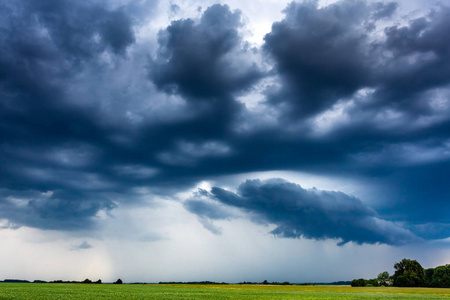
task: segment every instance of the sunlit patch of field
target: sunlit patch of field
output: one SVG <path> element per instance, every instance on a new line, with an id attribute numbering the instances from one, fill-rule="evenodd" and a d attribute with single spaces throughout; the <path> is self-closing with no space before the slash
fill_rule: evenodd
<path id="1" fill-rule="evenodd" d="M 131 285 L 125 284 L 121 285 L 105 284 L 74 284 L 0 283 L 0 300 L 12 299 L 23 300 L 49 300 L 56 299 L 67 300 L 94 299 L 179 299 L 183 300 L 208 299 L 261 299 L 265 300 L 290 299 L 343 299 L 347 300 L 366 299 L 450 299 L 450 289 L 406 288 L 353 288 L 349 286 L 283 286 L 261 285 Z"/>

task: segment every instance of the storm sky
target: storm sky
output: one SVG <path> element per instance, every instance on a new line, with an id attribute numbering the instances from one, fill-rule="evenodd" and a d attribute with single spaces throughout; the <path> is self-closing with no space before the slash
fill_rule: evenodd
<path id="1" fill-rule="evenodd" d="M 372 278 L 382 271 L 393 272 L 393 264 L 403 258 L 417 259 L 425 268 L 450 263 L 450 35 L 450 6 L 441 1 L 317 1 L 113 0 L 40 0 L 0 1 L 0 279 L 93 280 L 134 282 L 183 281 L 268 281 L 312 282 Z"/>

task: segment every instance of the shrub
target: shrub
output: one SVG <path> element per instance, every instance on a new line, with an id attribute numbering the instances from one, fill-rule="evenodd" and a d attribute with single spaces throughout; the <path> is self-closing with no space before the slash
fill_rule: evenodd
<path id="1" fill-rule="evenodd" d="M 362 278 L 358 279 L 355 279 L 351 281 L 351 286 L 354 287 L 361 287 L 366 286 L 366 280 Z"/>
<path id="2" fill-rule="evenodd" d="M 401 275 L 400 276 L 399 275 L 395 281 L 394 280 L 394 285 L 398 287 L 408 287 L 412 286 L 411 282 L 408 277 Z"/>

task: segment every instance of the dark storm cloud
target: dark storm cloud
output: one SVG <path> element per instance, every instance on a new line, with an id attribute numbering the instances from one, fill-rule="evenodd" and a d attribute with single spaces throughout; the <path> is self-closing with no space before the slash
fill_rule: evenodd
<path id="1" fill-rule="evenodd" d="M 70 104 L 66 99 L 68 85 L 83 74 L 87 63 L 97 66 L 99 57 L 103 53 L 117 54 L 122 58 L 127 48 L 135 42 L 131 19 L 122 8 L 110 8 L 100 3 L 69 1 L 2 1 L 0 39 L 2 46 L 0 57 L 0 145 L 1 159 L 0 178 L 2 185 L 1 217 L 9 220 L 16 226 L 28 226 L 47 229 L 74 230 L 93 227 L 98 210 L 110 210 L 115 206 L 112 201 L 102 194 L 101 187 L 93 188 L 100 177 L 90 171 L 92 159 L 99 153 L 94 141 L 102 142 L 104 132 L 97 124 L 96 116 L 81 106 Z"/>
<path id="2" fill-rule="evenodd" d="M 116 53 L 123 53 L 127 47 L 135 41 L 134 35 L 130 18 L 121 9 L 111 10 L 107 10 L 103 5 L 69 0 L 55 2 L 53 1 L 43 0 L 45 1 L 28 1 L 23 8 L 25 11 L 21 17 L 29 18 L 23 26 L 35 26 L 41 30 L 46 30 L 61 54 L 61 50 L 65 52 L 75 59 L 92 56 L 108 47 Z"/>
<path id="3" fill-rule="evenodd" d="M 300 162 L 300 168 L 305 168 L 309 163 L 326 165 L 312 168 L 321 172 L 355 174 L 368 177 L 375 182 L 382 182 L 391 199 L 386 207 L 380 207 L 380 213 L 400 221 L 405 219 L 426 222 L 450 222 L 437 206 L 448 210 L 448 193 L 440 179 L 450 175 L 448 164 L 449 96 L 449 44 L 447 36 L 449 21 L 449 8 L 444 6 L 438 7 L 418 18 L 408 18 L 404 25 L 384 26 L 396 13 L 397 3 L 367 3 L 363 1 L 343 1 L 320 8 L 314 0 L 300 3 L 291 3 L 285 10 L 286 17 L 281 21 L 273 24 L 272 30 L 265 38 L 264 50 L 273 59 L 275 70 L 281 80 L 279 89 L 270 88 L 266 91 L 268 103 L 279 108 L 281 114 L 290 117 L 280 122 L 287 127 L 294 123 L 305 124 L 305 120 L 326 120 L 341 109 L 345 112 L 328 131 L 325 135 L 315 141 L 306 139 L 297 157 L 290 156 L 291 163 Z M 335 163 L 327 164 L 328 157 Z M 316 127 L 305 125 L 312 131 Z M 429 239 L 434 235 L 429 231 Z M 301 156 L 309 158 L 302 161 Z"/>
<path id="4" fill-rule="evenodd" d="M 445 239 L 449 237 L 450 235 L 450 224 L 446 223 L 424 223 L 426 224 L 412 225 L 410 226 L 410 230 L 416 234 L 416 235 L 429 239 Z"/>
<path id="5" fill-rule="evenodd" d="M 431 12 L 428 16 L 410 20 L 408 26 L 394 26 L 384 29 L 387 38 L 384 45 L 385 51 L 389 51 L 394 55 L 379 72 L 381 77 L 379 81 L 380 85 L 376 97 L 381 98 L 380 102 L 387 102 L 394 103 L 403 110 L 409 110 L 416 114 L 429 114 L 432 109 L 428 100 L 423 98 L 423 93 L 434 88 L 444 87 L 450 83 L 450 58 L 449 54 L 450 46 L 447 40 L 447 33 L 450 29 L 450 8 L 441 6 L 440 10 Z"/>
<path id="6" fill-rule="evenodd" d="M 374 244 L 379 243 L 394 245 L 399 245 L 421 240 L 412 233 L 391 222 L 381 219 L 374 210 L 368 207 L 356 198 L 340 192 L 322 191 L 315 189 L 306 190 L 299 185 L 279 179 L 264 180 L 248 180 L 240 185 L 235 193 L 216 187 L 212 188 L 210 197 L 225 205 L 239 208 L 249 213 L 256 215 L 259 222 L 265 222 L 278 226 L 271 232 L 279 237 L 294 238 L 302 237 L 312 239 L 338 239 L 341 245 L 349 242 Z M 222 207 L 205 202 L 201 205 L 199 200 L 189 203 L 188 208 L 191 212 L 214 219 L 223 219 Z"/>
<path id="7" fill-rule="evenodd" d="M 87 63 L 97 65 L 98 56 L 110 50 L 115 53 L 123 53 L 134 41 L 134 35 L 129 18 L 119 9 L 109 10 L 99 4 L 75 1 L 18 1 L 6 3 L 2 15 L 4 29 L 0 34 L 0 39 L 3 50 L 0 56 L 0 92 L 2 99 L 0 106 L 0 115 L 3 121 L 0 128 L 0 136 L 5 140 L 17 140 L 25 149 L 28 143 L 35 145 L 41 142 L 45 143 L 52 139 L 63 139 L 67 142 L 76 135 L 86 137 L 86 132 L 98 132 L 88 112 L 75 105 L 71 107 L 65 102 L 66 90 L 71 82 L 82 75 Z"/>
<path id="8" fill-rule="evenodd" d="M 18 226 L 27 226 L 46 229 L 59 230 L 76 230 L 93 228 L 95 225 L 96 214 L 101 210 L 108 211 L 114 208 L 115 204 L 107 198 L 97 194 L 94 195 L 77 191 L 71 191 L 67 190 L 63 191 L 58 190 L 43 193 L 34 191 L 17 192 L 2 191 L 0 205 L 0 218 L 8 219 Z"/>
<path id="9" fill-rule="evenodd" d="M 315 115 L 328 109 L 341 99 L 350 97 L 359 90 L 365 88 L 375 88 L 375 93 L 369 106 L 379 109 L 388 107 L 415 114 L 428 114 L 430 110 L 430 100 L 424 98 L 423 93 L 434 88 L 445 87 L 449 82 L 449 44 L 446 37 L 450 24 L 449 20 L 450 10 L 446 7 L 441 7 L 427 16 L 409 20 L 405 26 L 393 26 L 384 28 L 385 39 L 376 38 L 372 33 L 376 23 L 392 16 L 398 5 L 394 3 L 374 3 L 369 5 L 364 1 L 342 1 L 319 9 L 317 1 L 307 1 L 300 3 L 291 3 L 285 10 L 286 17 L 281 21 L 273 24 L 271 32 L 265 36 L 264 50 L 274 59 L 276 69 L 283 81 L 281 90 L 268 92 L 268 100 L 274 104 L 285 103 L 289 105 L 289 114 L 297 117 Z"/>
<path id="10" fill-rule="evenodd" d="M 445 179 L 450 177 L 448 133 L 450 129 L 449 77 L 448 7 L 436 7 L 431 14 L 396 25 L 397 5 L 393 3 L 367 3 L 363 1 L 344 1 L 320 8 L 315 2 L 292 3 L 285 10 L 285 18 L 274 24 L 261 49 L 251 48 L 241 35 L 245 30 L 242 13 L 223 5 L 212 5 L 197 19 L 176 20 L 160 29 L 155 45 L 144 31 L 151 16 L 152 1 L 132 1 L 120 7 L 101 1 L 0 1 L 0 162 L 1 218 L 9 220 L 9 225 L 68 230 L 92 228 L 100 211 L 108 211 L 126 201 L 137 201 L 150 196 L 139 194 L 140 189 L 169 196 L 193 186 L 200 181 L 232 174 L 273 170 L 292 170 L 374 182 L 383 188 L 371 196 L 381 217 L 371 215 L 364 205 L 340 194 L 327 195 L 356 205 L 370 224 L 363 228 L 368 232 L 388 219 L 417 225 L 450 223 L 445 212 L 450 209 Z M 215 203 L 191 198 L 184 206 L 198 214 L 204 226 L 219 233 L 209 220 L 235 217 L 236 211 L 216 211 Z M 274 222 L 280 229 L 279 236 L 295 235 L 302 227 L 291 227 L 261 209 L 253 208 L 265 222 Z M 393 243 L 386 236 L 373 234 L 374 238 L 358 238 L 351 224 L 348 236 L 335 231 L 335 238 L 365 242 Z M 344 219 L 346 214 L 353 221 L 349 204 L 337 216 Z M 313 238 L 329 237 L 305 230 Z M 274 64 L 271 72 L 264 71 L 268 64 Z M 265 125 L 266 112 L 273 120 Z M 321 210 L 324 217 L 331 218 L 327 210 Z M 261 52 L 266 60 L 260 64 Z M 249 94 L 252 103 L 245 103 Z"/>
<path id="11" fill-rule="evenodd" d="M 370 58 L 367 47 L 367 32 L 363 29 L 369 15 L 370 9 L 364 1 L 347 1 L 321 8 L 316 1 L 308 1 L 300 3 L 292 2 L 285 10 L 286 17 L 281 21 L 273 24 L 271 32 L 265 36 L 264 48 L 274 59 L 277 70 L 282 77 L 284 86 L 280 94 L 270 95 L 269 99 L 271 103 L 289 102 L 291 108 L 290 113 L 297 115 L 311 115 L 319 112 L 333 104 L 342 97 L 351 95 L 370 81 Z"/>
<path id="12" fill-rule="evenodd" d="M 208 112 L 181 121 L 133 127 L 108 126 L 105 111 L 95 108 L 105 102 L 110 106 L 111 100 L 88 95 L 90 103 L 84 104 L 86 94 L 71 95 L 72 91 L 82 90 L 84 86 L 77 86 L 78 80 L 86 85 L 98 81 L 99 85 L 92 85 L 92 94 L 109 97 L 108 93 L 98 93 L 97 88 L 112 89 L 111 85 L 100 85 L 105 73 L 113 72 L 103 57 L 112 58 L 115 63 L 126 63 L 125 50 L 135 42 L 132 26 L 132 18 L 126 14 L 135 7 L 109 8 L 105 5 L 64 1 L 56 3 L 23 1 L 5 4 L 3 30 L 0 37 L 6 50 L 0 54 L 0 91 L 3 96 L 0 106 L 1 165 L 0 176 L 6 199 L 1 205 L 10 213 L 1 215 L 15 224 L 50 229 L 72 230 L 92 226 L 98 211 L 113 209 L 113 201 L 133 201 L 140 196 L 132 190 L 136 187 L 149 186 L 166 195 L 168 187 L 173 191 L 196 181 L 190 168 L 199 164 L 207 165 L 209 160 L 216 161 L 227 154 L 229 147 L 221 141 L 233 116 L 241 108 L 226 89 L 236 92 L 241 88 L 247 88 L 250 83 L 240 83 L 243 77 L 258 73 L 252 64 L 240 75 L 241 65 L 225 55 L 232 51 L 247 56 L 237 32 L 240 22 L 240 13 L 230 11 L 227 6 L 214 6 L 207 10 L 198 25 L 192 25 L 192 44 L 197 44 L 195 38 L 205 39 L 206 52 L 210 54 L 205 61 L 205 69 L 213 65 L 210 71 L 217 75 L 216 79 L 198 82 L 211 91 L 216 81 L 227 85 L 216 94 Z M 17 202 L 7 200 L 25 192 L 31 194 Z M 178 21 L 181 29 L 192 21 Z M 137 84 L 145 85 L 148 79 L 143 76 Z M 40 194 L 53 191 L 52 197 L 41 197 Z M 172 68 L 170 61 L 168 67 L 159 61 L 159 68 Z M 220 74 L 218 66 L 226 66 L 226 72 Z M 168 49 L 177 53 L 183 49 Z M 211 171 L 207 169 L 199 171 L 204 174 Z M 187 52 L 194 54 L 199 48 Z M 191 60 L 186 54 L 182 59 Z M 194 92 L 188 99 L 198 95 Z M 177 185 L 172 183 L 177 176 Z M 138 67 L 145 68 L 144 62 Z M 175 46 L 180 47 L 175 39 Z"/>
<path id="13" fill-rule="evenodd" d="M 251 50 L 242 40 L 238 33 L 238 29 L 242 26 L 241 15 L 240 11 L 231 11 L 227 5 L 216 4 L 206 10 L 198 23 L 191 19 L 173 21 L 170 26 L 159 33 L 158 41 L 160 45 L 156 59 L 152 61 L 150 68 L 150 77 L 160 89 L 168 92 L 179 93 L 186 96 L 190 99 L 202 99 L 228 96 L 234 92 L 247 88 L 262 76 L 255 64 L 248 63 L 246 55 L 251 54 Z"/>

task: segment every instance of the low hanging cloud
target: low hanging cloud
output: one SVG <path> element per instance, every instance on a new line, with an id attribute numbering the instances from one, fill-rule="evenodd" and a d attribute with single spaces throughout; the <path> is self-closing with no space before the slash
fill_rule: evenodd
<path id="1" fill-rule="evenodd" d="M 64 230 L 69 231 L 91 229 L 95 227 L 96 216 L 99 211 L 109 211 L 115 208 L 116 204 L 104 196 L 96 194 L 94 198 L 91 194 L 72 190 L 71 192 L 63 191 L 59 190 L 42 193 L 35 191 L 25 191 L 12 193 L 11 191 L 5 190 L 0 191 L 0 219 L 5 219 L 10 220 L 12 225 L 17 227 L 26 226 L 51 230 Z"/>
<path id="2" fill-rule="evenodd" d="M 210 202 L 201 204 L 198 199 L 198 192 L 195 199 L 190 200 L 184 205 L 188 210 L 202 217 L 207 217 L 213 220 L 229 218 L 230 214 L 223 211 L 224 207 L 235 207 L 248 213 L 253 221 L 261 223 L 273 224 L 277 226 L 271 233 L 277 236 L 285 238 L 304 238 L 320 240 L 329 239 L 337 239 L 341 245 L 351 242 L 359 244 L 376 244 L 401 245 L 421 241 L 418 237 L 409 231 L 392 222 L 381 219 L 375 211 L 356 198 L 341 192 L 325 191 L 314 189 L 304 189 L 300 185 L 280 179 L 271 179 L 267 180 L 247 180 L 239 186 L 236 193 L 217 187 L 212 187 L 209 197 L 217 201 L 215 208 Z M 202 197 L 206 195 L 207 191 L 201 191 Z"/>
<path id="3" fill-rule="evenodd" d="M 84 241 L 79 244 L 76 245 L 72 245 L 70 248 L 71 251 L 76 251 L 85 250 L 93 248 L 93 246 L 89 243 L 86 241 Z"/>

